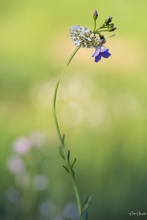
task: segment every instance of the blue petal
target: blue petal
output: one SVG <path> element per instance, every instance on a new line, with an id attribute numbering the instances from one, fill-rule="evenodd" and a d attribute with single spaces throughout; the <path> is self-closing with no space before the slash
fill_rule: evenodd
<path id="1" fill-rule="evenodd" d="M 95 62 L 99 62 L 101 59 L 101 54 L 97 55 L 99 56 L 95 56 Z"/>
<path id="2" fill-rule="evenodd" d="M 105 58 L 108 58 L 112 55 L 108 52 L 108 49 L 102 53 L 101 52 L 101 56 Z"/>

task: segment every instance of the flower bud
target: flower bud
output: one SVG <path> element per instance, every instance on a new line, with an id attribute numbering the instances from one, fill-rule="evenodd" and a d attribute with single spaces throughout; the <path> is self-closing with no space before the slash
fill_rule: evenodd
<path id="1" fill-rule="evenodd" d="M 108 25 L 112 20 L 112 16 L 110 16 L 105 20 L 105 24 Z"/>
<path id="2" fill-rule="evenodd" d="M 114 23 L 110 23 L 108 27 L 110 28 L 114 27 Z"/>
<path id="3" fill-rule="evenodd" d="M 98 13 L 96 9 L 93 14 L 93 19 L 96 20 L 97 20 L 98 16 Z"/>
<path id="4" fill-rule="evenodd" d="M 108 28 L 108 31 L 111 32 L 116 30 L 117 28 L 113 26 L 113 27 Z"/>

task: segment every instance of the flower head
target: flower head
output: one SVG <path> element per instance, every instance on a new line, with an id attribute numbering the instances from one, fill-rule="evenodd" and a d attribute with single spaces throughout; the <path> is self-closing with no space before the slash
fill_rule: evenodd
<path id="1" fill-rule="evenodd" d="M 103 34 L 102 36 L 102 32 L 111 32 L 116 30 L 116 28 L 112 22 L 112 16 L 109 16 L 99 28 L 95 27 L 97 26 L 96 21 L 98 17 L 98 13 L 96 9 L 93 14 L 94 23 L 94 27 L 92 32 L 89 28 L 82 27 L 84 26 L 75 25 L 70 28 L 70 35 L 74 44 L 78 47 L 89 48 L 95 48 L 96 50 L 94 54 L 91 56 L 95 57 L 95 62 L 99 62 L 103 56 L 103 58 L 108 58 L 112 55 L 108 52 L 110 50 L 106 48 L 105 49 L 104 44 L 107 42 Z"/>
<path id="2" fill-rule="evenodd" d="M 84 26 L 81 26 L 75 25 L 71 27 L 70 31 L 70 35 L 74 44 L 78 47 L 89 48 L 96 48 L 99 44 L 99 40 L 93 32 L 88 28 L 82 27 Z"/>
<path id="3" fill-rule="evenodd" d="M 103 56 L 103 58 L 108 58 L 112 55 L 108 52 L 110 50 L 106 48 L 105 48 L 100 45 L 99 45 L 96 50 L 95 53 L 91 56 L 94 57 L 95 57 L 95 62 L 99 62 Z"/>

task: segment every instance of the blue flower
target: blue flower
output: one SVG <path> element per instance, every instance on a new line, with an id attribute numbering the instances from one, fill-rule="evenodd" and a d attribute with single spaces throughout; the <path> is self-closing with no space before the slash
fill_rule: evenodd
<path id="1" fill-rule="evenodd" d="M 84 26 L 75 25 L 71 27 L 70 31 L 70 35 L 74 44 L 78 47 L 88 48 L 92 48 L 96 49 L 95 52 L 92 56 L 93 57 L 95 57 L 95 62 L 99 62 L 103 56 L 103 58 L 107 58 L 111 55 L 108 51 L 110 50 L 104 47 L 105 42 L 106 44 L 106 40 L 102 34 L 100 39 L 99 40 L 96 36 L 94 32 L 93 32 L 88 28 L 82 27 Z"/>
<path id="2" fill-rule="evenodd" d="M 95 62 L 99 62 L 103 56 L 103 58 L 108 58 L 112 55 L 108 52 L 109 50 L 109 49 L 102 47 L 100 46 L 102 45 L 99 45 L 96 50 L 95 53 L 91 56 L 95 58 Z"/>

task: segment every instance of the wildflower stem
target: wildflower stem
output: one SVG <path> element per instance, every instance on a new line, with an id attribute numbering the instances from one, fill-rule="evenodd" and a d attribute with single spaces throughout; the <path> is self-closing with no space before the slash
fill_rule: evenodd
<path id="1" fill-rule="evenodd" d="M 70 162 L 68 156 L 68 152 L 70 152 L 66 150 L 64 140 L 64 135 L 62 135 L 60 129 L 57 117 L 56 109 L 57 95 L 59 86 L 63 76 L 68 66 L 80 48 L 81 47 L 77 47 L 72 54 L 66 64 L 62 71 L 58 80 L 55 87 L 53 101 L 53 109 L 54 119 L 58 136 L 60 141 L 62 152 L 62 156 L 65 161 L 66 165 L 66 166 L 63 167 L 67 170 L 71 177 L 72 183 L 76 198 L 77 202 L 78 209 L 79 213 L 80 220 L 82 220 L 82 211 L 80 198 L 79 194 L 75 180 L 75 178 L 73 174 L 72 165 L 71 167 Z"/>
<path id="2" fill-rule="evenodd" d="M 78 209 L 80 220 L 82 220 L 82 210 L 80 198 L 76 183 L 75 184 L 75 180 L 76 179 L 72 178 L 72 182 L 75 194 L 77 202 Z"/>
<path id="3" fill-rule="evenodd" d="M 94 26 L 93 33 L 95 31 L 96 27 L 96 20 L 94 20 Z"/>
<path id="4" fill-rule="evenodd" d="M 80 48 L 81 47 L 77 47 L 70 57 L 61 73 L 58 81 L 57 82 L 54 93 L 53 102 L 53 109 L 54 117 L 56 128 L 58 135 L 59 138 L 62 146 L 64 146 L 63 142 L 63 138 L 62 138 L 58 122 L 57 118 L 56 107 L 56 103 L 58 90 L 60 82 L 68 66 L 77 52 Z"/>

